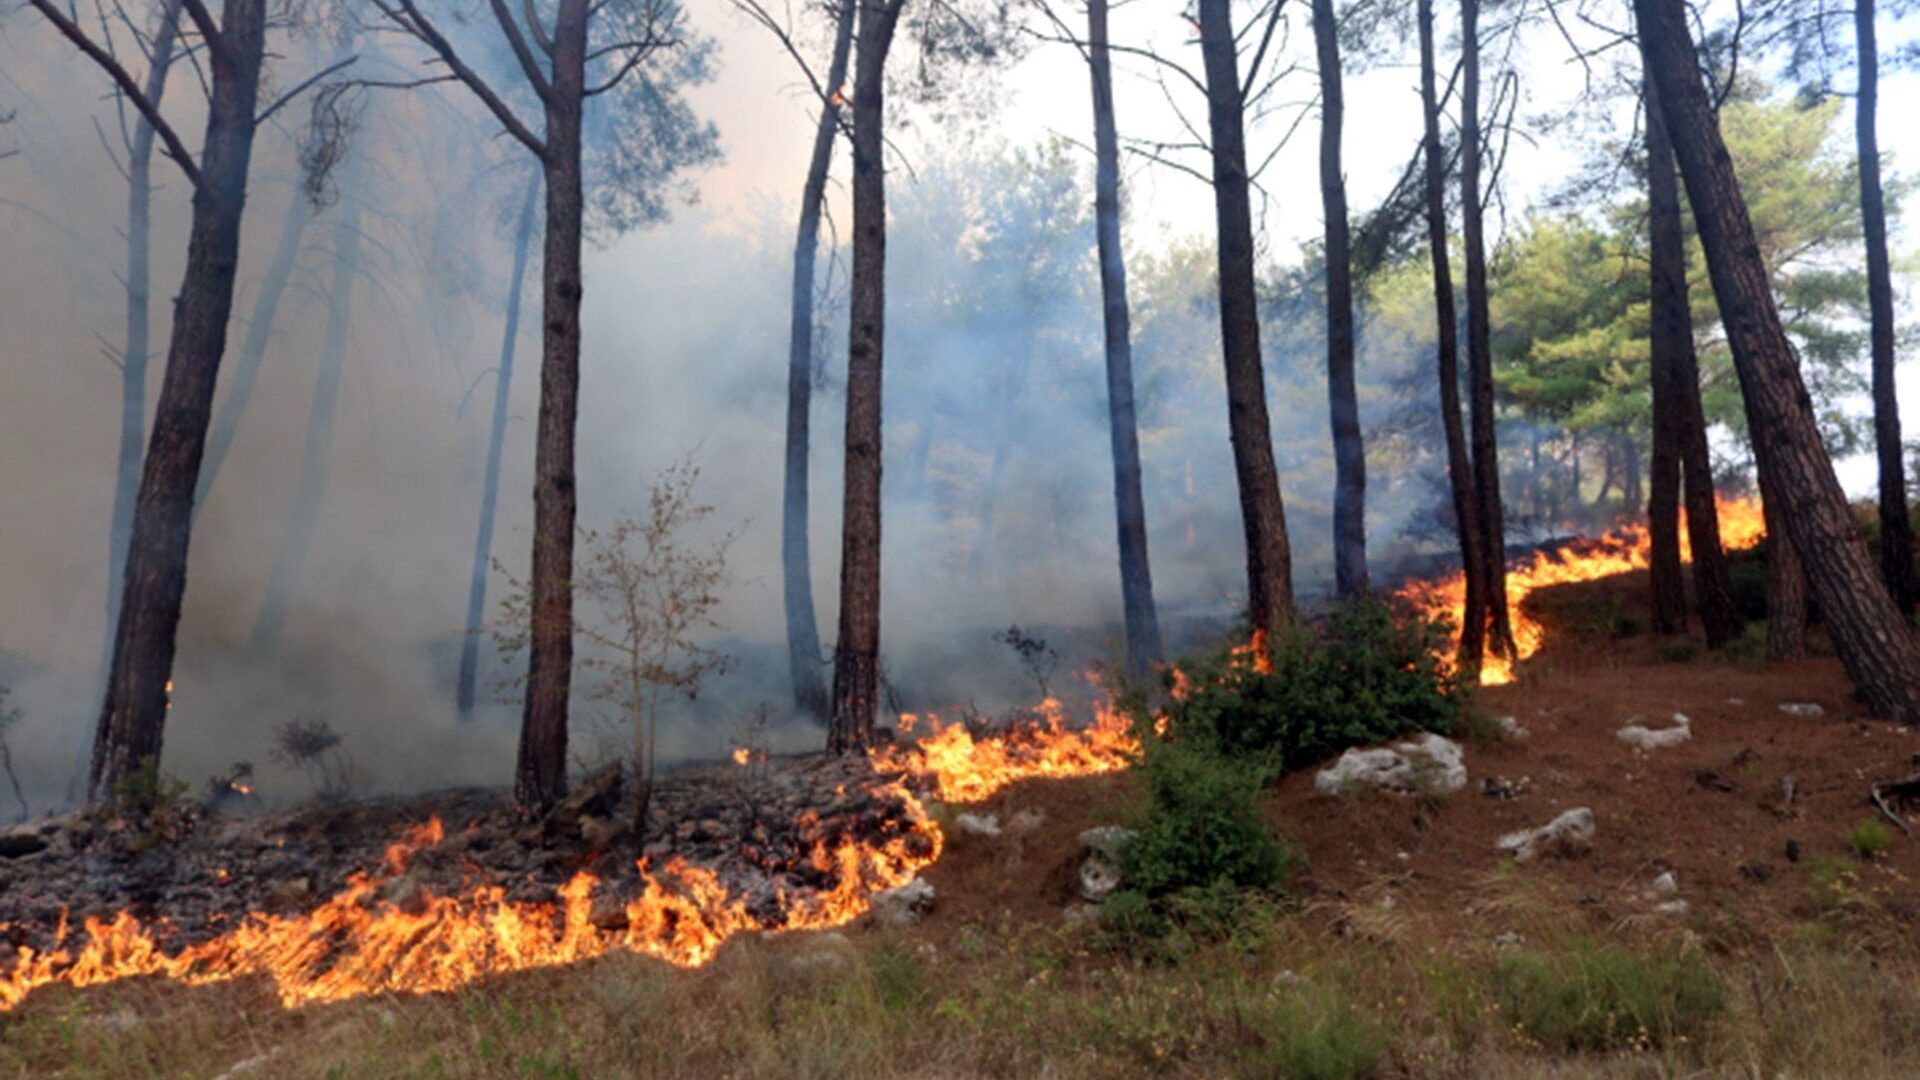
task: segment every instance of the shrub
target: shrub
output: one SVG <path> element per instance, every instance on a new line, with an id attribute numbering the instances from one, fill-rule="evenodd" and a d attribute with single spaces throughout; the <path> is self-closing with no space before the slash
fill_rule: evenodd
<path id="1" fill-rule="evenodd" d="M 1243 1075 L 1291 1080 L 1347 1080 L 1376 1074 L 1388 1038 L 1380 1025 L 1357 1014 L 1347 999 L 1331 991 L 1305 987 L 1291 987 L 1242 1004 L 1239 1019 L 1255 1037 L 1255 1044 L 1236 1055 Z"/>
<path id="2" fill-rule="evenodd" d="M 1130 887 L 1154 899 L 1188 888 L 1222 884 L 1262 890 L 1278 883 L 1288 867 L 1289 853 L 1268 828 L 1256 803 L 1262 780 L 1256 770 L 1240 762 L 1211 753 L 1206 747 L 1161 741 L 1149 747 L 1144 764 L 1149 797 L 1130 822 L 1137 835 L 1122 851 L 1123 872 Z"/>
<path id="3" fill-rule="evenodd" d="M 1769 575 L 1766 554 L 1769 542 L 1763 541 L 1759 546 L 1743 551 L 1726 553 L 1732 598 L 1737 609 L 1744 618 L 1751 620 L 1764 620 L 1767 610 L 1767 596 Z"/>
<path id="4" fill-rule="evenodd" d="M 1891 833 L 1878 819 L 1866 818 L 1857 822 L 1846 835 L 1846 843 L 1859 858 L 1871 859 L 1885 852 L 1891 844 Z"/>
<path id="5" fill-rule="evenodd" d="M 1208 743 L 1221 755 L 1254 763 L 1265 778 L 1299 769 L 1348 747 L 1379 742 L 1417 728 L 1448 733 L 1461 721 L 1466 686 L 1441 669 L 1438 658 L 1446 635 L 1445 624 L 1403 615 L 1377 599 L 1361 599 L 1332 606 L 1318 623 L 1289 629 L 1270 644 L 1271 670 L 1258 670 L 1242 656 L 1224 651 L 1180 664 L 1170 679 L 1184 687 L 1167 709 L 1168 731 L 1173 741 Z"/>
<path id="6" fill-rule="evenodd" d="M 1725 993 L 1722 980 L 1699 954 L 1690 950 L 1662 956 L 1645 956 L 1618 948 L 1584 946 L 1563 954 L 1523 952 L 1502 957 L 1491 971 L 1492 996 L 1520 1035 L 1548 1050 L 1565 1051 L 1665 1048 L 1682 1037 L 1690 1037 L 1724 1009 Z"/>

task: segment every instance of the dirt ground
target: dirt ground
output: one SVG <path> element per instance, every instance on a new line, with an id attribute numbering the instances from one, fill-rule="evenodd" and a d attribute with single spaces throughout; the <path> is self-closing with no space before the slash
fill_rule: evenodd
<path id="1" fill-rule="evenodd" d="M 1920 912 L 1920 841 L 1904 836 L 1869 801 L 1872 784 L 1920 773 L 1920 731 L 1870 718 L 1855 699 L 1838 661 L 1827 655 L 1766 667 L 1736 663 L 1705 652 L 1676 661 L 1672 643 L 1640 632 L 1620 638 L 1550 626 L 1547 647 L 1523 666 L 1516 684 L 1479 690 L 1473 708 L 1481 718 L 1511 715 L 1527 733 L 1521 740 L 1469 733 L 1465 738 L 1468 788 L 1438 797 L 1315 793 L 1312 770 L 1285 777 L 1268 795 L 1273 825 L 1306 855 L 1306 871 L 1292 883 L 1299 898 L 1342 912 L 1361 904 L 1459 924 L 1462 933 L 1498 933 L 1498 922 L 1452 918 L 1487 902 L 1492 880 L 1518 872 L 1587 911 L 1596 929 L 1652 915 L 1651 884 L 1671 870 L 1691 919 L 1738 926 L 1759 938 L 1821 906 L 1816 878 L 1844 865 L 1892 918 L 1912 924 Z M 1056 918 L 1072 902 L 1079 830 L 1120 819 L 1135 780 L 1125 774 L 1074 781 L 1022 783 L 977 810 L 1009 820 L 1024 810 L 1042 813 L 1044 823 L 1028 835 L 984 840 L 959 836 L 928 875 L 941 898 L 928 932 L 988 920 Z M 1585 806 L 1594 811 L 1598 829 L 1589 851 L 1572 858 L 1544 857 L 1520 869 L 1494 846 L 1503 834 L 1544 824 L 1566 809 Z M 1631 619 L 1645 587 L 1643 575 L 1560 589 L 1585 592 L 1573 609 L 1623 611 Z M 1629 722 L 1665 728 L 1677 712 L 1691 720 L 1692 739 L 1677 746 L 1639 751 L 1615 736 Z M 1846 840 L 1851 829 L 1869 818 L 1888 828 L 1892 844 L 1871 862 L 1859 860 Z M 1483 780 L 1523 787 L 1511 798 L 1483 794 Z M 1781 704 L 1818 704 L 1817 718 L 1783 713 Z"/>

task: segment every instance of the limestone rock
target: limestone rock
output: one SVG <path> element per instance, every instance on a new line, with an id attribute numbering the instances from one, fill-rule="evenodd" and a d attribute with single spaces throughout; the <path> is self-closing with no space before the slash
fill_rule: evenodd
<path id="1" fill-rule="evenodd" d="M 1617 730 L 1616 736 L 1619 740 L 1642 750 L 1649 750 L 1674 746 L 1691 739 L 1691 723 L 1688 717 L 1680 713 L 1674 713 L 1672 726 L 1655 729 L 1636 723 L 1630 723 Z"/>
<path id="2" fill-rule="evenodd" d="M 1084 899 L 1095 904 L 1103 902 L 1119 889 L 1124 880 L 1121 865 L 1121 851 L 1136 835 L 1134 831 L 1123 827 L 1110 825 L 1091 828 L 1080 833 L 1080 840 L 1087 853 L 1079 872 L 1079 892 Z"/>
<path id="3" fill-rule="evenodd" d="M 953 819 L 953 829 L 958 833 L 984 837 L 997 837 L 1001 835 L 1002 830 L 996 815 L 978 815 L 971 813 L 961 813 Z"/>
<path id="4" fill-rule="evenodd" d="M 1792 716 L 1804 718 L 1816 718 L 1824 716 L 1824 708 L 1817 703 L 1803 702 L 1793 702 L 1791 703 L 1783 703 L 1778 706 L 1780 712 Z"/>
<path id="5" fill-rule="evenodd" d="M 880 920 L 892 926 L 903 927 L 917 922 L 934 907 L 935 888 L 919 876 L 904 884 L 876 894 L 873 900 L 873 911 Z"/>
<path id="6" fill-rule="evenodd" d="M 1461 745 L 1429 731 L 1417 738 L 1381 748 L 1347 750 L 1334 765 L 1316 774 L 1315 787 L 1321 794 L 1336 794 L 1367 787 L 1410 793 L 1450 793 L 1462 789 L 1468 781 Z"/>
<path id="7" fill-rule="evenodd" d="M 1497 843 L 1498 850 L 1511 854 L 1519 861 L 1528 861 L 1544 853 L 1570 854 L 1583 849 L 1590 843 L 1596 828 L 1595 815 L 1589 807 L 1577 807 L 1564 812 L 1545 825 L 1537 828 L 1517 831 L 1502 837 Z"/>

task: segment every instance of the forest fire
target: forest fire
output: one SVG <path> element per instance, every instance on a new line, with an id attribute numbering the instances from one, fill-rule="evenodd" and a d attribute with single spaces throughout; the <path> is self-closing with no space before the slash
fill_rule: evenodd
<path id="1" fill-rule="evenodd" d="M 385 992 L 423 993 L 456 989 L 494 975 L 574 963 L 617 952 L 645 954 L 682 968 L 703 965 L 738 933 L 822 929 L 847 924 L 870 909 L 878 893 L 907 883 L 940 856 L 945 837 L 916 792 L 925 791 L 953 804 L 978 802 L 1021 780 L 1095 775 L 1127 769 L 1139 749 L 1130 723 L 1109 701 L 1098 702 L 1091 725 L 1070 727 L 1060 701 L 1049 698 L 1028 719 L 994 735 L 977 735 L 964 723 L 944 723 L 936 716 L 904 716 L 900 728 L 912 743 L 878 748 L 870 755 L 875 794 L 899 804 L 877 835 L 815 839 L 806 858 L 808 878 L 830 884 L 750 899 L 709 868 L 672 855 L 657 867 L 640 861 L 640 890 L 618 919 L 596 918 L 597 875 L 582 870 L 557 889 L 558 901 L 513 901 L 498 884 L 474 888 L 456 896 L 400 888 L 413 858 L 447 837 L 439 818 L 416 825 L 387 847 L 378 871 L 350 875 L 346 887 L 303 914 L 250 913 L 210 940 L 170 949 L 166 920 L 143 921 L 129 912 L 86 919 L 76 933 L 62 920 L 49 947 L 19 946 L 11 969 L 0 976 L 0 1011 L 12 1010 L 37 988 L 52 984 L 86 987 L 142 976 L 162 976 L 191 986 L 265 976 L 288 1008 Z M 1507 584 L 1520 660 L 1539 649 L 1544 629 L 1527 615 L 1522 601 L 1535 589 L 1643 569 L 1648 561 L 1645 527 L 1631 526 L 1557 554 L 1542 553 L 1510 569 Z M 1720 501 L 1722 541 L 1731 549 L 1750 547 L 1764 535 L 1759 505 L 1753 500 Z M 1464 583 L 1456 576 L 1402 591 L 1430 611 L 1459 614 Z M 1511 681 L 1513 665 L 1500 661 L 1482 671 L 1488 685 Z M 1235 650 L 1240 663 L 1266 664 L 1258 641 Z M 747 747 L 728 754 L 735 765 L 763 759 Z"/>
<path id="2" fill-rule="evenodd" d="M 1048 701 L 1037 719 L 1004 734 L 976 738 L 962 725 L 944 726 L 930 717 L 930 730 L 912 749 L 887 749 L 874 753 L 875 792 L 900 804 L 881 836 L 816 841 L 807 860 L 812 877 L 832 884 L 813 890 L 777 891 L 769 903 L 750 902 L 709 869 L 674 856 L 656 868 L 641 860 L 642 889 L 613 923 L 595 917 L 596 875 L 581 871 L 560 887 L 558 902 L 515 902 L 498 885 L 476 888 L 456 897 L 419 891 L 397 900 L 388 895 L 418 853 L 441 843 L 447 834 L 438 817 L 411 828 L 387 848 L 379 872 L 352 874 L 346 887 L 308 912 L 288 916 L 254 911 L 211 940 L 170 950 L 165 920 L 145 922 L 128 912 L 85 920 L 77 932 L 62 922 L 48 948 L 18 947 L 12 968 L 0 976 L 0 1011 L 12 1010 L 37 988 L 53 984 L 87 987 L 142 976 L 162 976 L 191 986 L 265 976 L 288 1008 L 385 992 L 423 993 L 456 989 L 493 975 L 575 963 L 616 952 L 645 954 L 682 968 L 703 965 L 737 933 L 824 929 L 844 925 L 871 909 L 876 894 L 905 884 L 940 855 L 945 839 L 914 790 L 925 788 L 952 802 L 975 802 L 1023 778 L 1091 775 L 1126 768 L 1135 745 L 1124 718 L 1104 705 L 1091 728 L 1069 729 L 1057 702 Z"/>
<path id="3" fill-rule="evenodd" d="M 1650 536 L 1644 524 L 1619 527 L 1596 539 L 1581 541 L 1558 552 L 1538 552 L 1507 569 L 1506 591 L 1515 643 L 1514 657 L 1488 657 L 1481 670 L 1482 685 L 1503 685 L 1513 681 L 1515 664 L 1535 654 L 1544 642 L 1544 628 L 1529 615 L 1524 602 L 1531 593 L 1545 587 L 1591 581 L 1648 568 L 1650 555 Z M 1765 536 L 1761 503 L 1755 498 L 1731 499 L 1716 495 L 1721 541 L 1726 550 L 1751 548 Z M 1431 614 L 1448 616 L 1457 626 L 1465 609 L 1464 575 L 1458 572 L 1436 581 L 1415 582 L 1399 592 Z M 1683 516 L 1680 536 L 1682 561 L 1692 560 Z"/>

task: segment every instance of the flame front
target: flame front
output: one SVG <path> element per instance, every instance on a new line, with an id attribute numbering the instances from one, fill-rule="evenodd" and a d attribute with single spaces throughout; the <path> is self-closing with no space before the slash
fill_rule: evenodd
<path id="1" fill-rule="evenodd" d="M 910 748 L 881 747 L 871 754 L 876 770 L 891 774 L 904 774 L 930 780 L 941 800 L 963 803 L 984 800 L 1016 781 L 1039 777 L 1080 777 L 1117 771 L 1130 767 L 1139 749 L 1128 719 L 1105 701 L 1096 706 L 1094 723 L 1084 728 L 1068 728 L 1059 701 L 1048 697 L 1039 707 L 1037 720 L 998 735 L 976 739 L 965 724 L 943 724 L 936 715 L 924 718 L 930 730 Z M 901 727 L 908 731 L 919 725 L 920 717 L 906 716 Z"/>
<path id="2" fill-rule="evenodd" d="M 1479 676 L 1482 685 L 1503 685 L 1513 681 L 1515 665 L 1536 653 L 1544 641 L 1544 628 L 1529 615 L 1523 602 L 1535 590 L 1551 586 L 1584 582 L 1648 568 L 1652 543 L 1647 527 L 1635 524 L 1614 529 L 1597 540 L 1584 542 L 1557 553 L 1538 552 L 1507 568 L 1506 593 L 1515 645 L 1514 656 L 1486 656 Z M 1755 546 L 1766 535 L 1761 504 L 1756 498 L 1731 499 L 1715 496 L 1722 547 L 1737 551 Z M 1457 627 L 1462 622 L 1465 609 L 1465 574 L 1457 572 L 1435 582 L 1415 582 L 1398 593 L 1432 615 L 1447 615 Z M 1681 559 L 1690 563 L 1691 550 L 1683 512 L 1680 534 Z"/>

